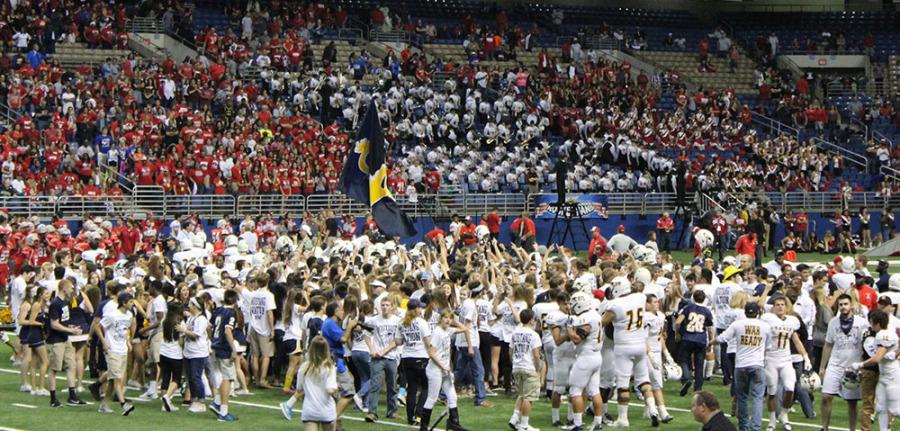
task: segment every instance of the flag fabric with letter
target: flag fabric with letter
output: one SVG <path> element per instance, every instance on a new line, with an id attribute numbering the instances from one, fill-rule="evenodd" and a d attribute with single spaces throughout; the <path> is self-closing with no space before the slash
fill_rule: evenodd
<path id="1" fill-rule="evenodd" d="M 342 172 L 340 189 L 352 199 L 370 206 L 375 221 L 381 230 L 389 236 L 409 237 L 416 234 L 414 223 L 399 207 L 388 187 L 388 171 L 385 162 L 385 143 L 374 100 L 369 104 L 352 149 L 348 154 Z"/>

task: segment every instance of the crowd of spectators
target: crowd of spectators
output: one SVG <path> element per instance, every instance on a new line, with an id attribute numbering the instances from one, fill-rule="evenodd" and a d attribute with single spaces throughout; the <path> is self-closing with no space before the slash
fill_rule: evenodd
<path id="1" fill-rule="evenodd" d="M 732 90 L 703 89 L 690 95 L 673 72 L 661 79 L 589 53 L 574 59 L 572 46 L 557 59 L 544 50 L 536 68 L 517 64 L 481 66 L 476 62 L 457 64 L 406 49 L 377 61 L 361 50 L 339 60 L 333 43 L 316 44 L 320 30 L 343 25 L 349 19 L 344 11 L 313 4 L 294 9 L 276 1 L 266 7 L 228 8 L 229 15 L 240 22 L 241 32 L 200 30 L 195 37 L 201 54 L 196 60 L 168 58 L 160 64 L 130 56 L 120 63 L 111 59 L 98 68 L 82 67 L 66 70 L 52 60 L 20 58 L 3 70 L 6 83 L 0 98 L 22 116 L 3 133 L 2 195 L 91 196 L 120 194 L 116 173 L 140 186 L 157 186 L 172 194 L 306 194 L 335 192 L 353 128 L 371 98 L 376 98 L 391 150 L 392 186 L 397 194 L 434 192 L 444 183 L 480 192 L 539 192 L 556 181 L 551 162 L 559 153 L 569 156 L 575 166 L 566 183 L 570 191 L 674 191 L 682 182 L 687 190 L 824 191 L 841 176 L 841 160 L 787 136 L 759 134 L 752 126 L 752 108 L 741 104 Z M 673 97 L 674 112 L 657 107 L 663 97 Z M 783 94 L 782 102 L 804 97 L 800 88 Z M 153 12 L 171 16 L 181 6 L 167 5 Z M 438 70 L 449 78 L 439 86 L 432 79 Z M 379 79 L 369 86 L 360 80 L 368 75 Z M 528 42 L 525 37 L 514 42 L 519 49 Z"/>

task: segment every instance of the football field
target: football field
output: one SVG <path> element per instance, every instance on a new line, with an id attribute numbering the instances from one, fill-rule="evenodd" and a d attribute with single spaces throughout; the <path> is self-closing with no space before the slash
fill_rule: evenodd
<path id="1" fill-rule="evenodd" d="M 145 430 L 204 430 L 213 428 L 267 430 L 303 429 L 299 413 L 300 403 L 295 406 L 294 420 L 290 423 L 282 416 L 278 404 L 286 399 L 279 391 L 254 389 L 251 395 L 240 396 L 232 400 L 230 411 L 240 419 L 233 423 L 219 423 L 213 413 L 191 414 L 183 406 L 179 411 L 170 413 L 162 412 L 160 400 L 146 401 L 135 400 L 136 410 L 126 417 L 120 416 L 116 405 L 114 414 L 97 413 L 97 403 L 91 401 L 88 406 L 49 408 L 49 397 L 39 397 L 18 391 L 20 377 L 9 361 L 10 349 L 4 346 L 0 350 L 0 429 L 37 431 L 46 429 L 91 431 L 98 430 L 132 431 Z M 472 431 L 491 431 L 508 429 L 506 423 L 512 411 L 514 399 L 503 395 L 489 398 L 495 405 L 489 408 L 474 408 L 471 399 L 460 399 L 460 414 L 463 425 Z M 660 429 L 675 431 L 694 431 L 700 429 L 690 412 L 690 396 L 678 397 L 678 382 L 667 382 L 665 394 L 667 407 L 675 419 L 670 424 L 661 424 Z M 377 423 L 364 423 L 361 411 L 348 411 L 343 422 L 345 430 L 401 430 L 416 429 L 405 424 L 405 420 L 381 420 Z M 532 426 L 545 430 L 552 430 L 549 401 L 541 400 L 535 403 L 531 418 Z M 715 377 L 704 386 L 717 395 L 725 412 L 729 414 L 731 407 L 727 387 L 723 386 L 719 377 Z M 641 417 L 643 406 L 638 399 L 634 399 L 630 411 L 631 429 L 651 429 L 649 421 Z M 795 430 L 819 430 L 819 418 L 805 419 L 797 405 L 792 416 Z M 847 404 L 837 400 L 831 429 L 838 431 L 847 430 Z M 447 408 L 439 403 L 435 408 L 434 419 Z M 136 389 L 128 389 L 129 398 L 136 399 L 139 393 Z M 90 400 L 90 395 L 86 392 L 81 395 L 86 400 Z M 66 383 L 60 379 L 58 386 L 63 389 Z M 381 412 L 384 416 L 384 403 L 380 403 Z M 561 413 L 564 417 L 566 409 L 563 405 Z M 615 412 L 615 407 L 611 406 L 610 412 Z M 436 429 L 444 429 L 443 423 Z M 587 424 L 592 418 L 586 417 Z"/>

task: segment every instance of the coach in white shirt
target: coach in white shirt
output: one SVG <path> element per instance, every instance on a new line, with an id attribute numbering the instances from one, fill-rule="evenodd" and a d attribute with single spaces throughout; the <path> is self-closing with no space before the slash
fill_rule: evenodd
<path id="1" fill-rule="evenodd" d="M 743 431 L 762 431 L 763 402 L 766 390 L 764 365 L 765 361 L 765 352 L 772 330 L 768 324 L 758 318 L 761 312 L 760 306 L 756 303 L 748 303 L 745 308 L 746 319 L 736 320 L 721 334 L 717 338 L 717 343 L 735 343 L 736 348 L 734 381 L 739 429 Z M 747 406 L 748 401 L 752 403 L 750 411 Z"/>

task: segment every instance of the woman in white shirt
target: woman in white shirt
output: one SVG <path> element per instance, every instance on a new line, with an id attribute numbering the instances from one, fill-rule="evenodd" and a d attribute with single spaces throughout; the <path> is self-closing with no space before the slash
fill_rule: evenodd
<path id="1" fill-rule="evenodd" d="M 180 389 L 183 369 L 183 355 L 182 338 L 178 327 L 183 327 L 183 307 L 180 303 L 174 302 L 167 306 L 167 312 L 162 324 L 163 339 L 160 348 L 160 386 L 163 393 L 161 397 L 164 412 L 178 411 L 178 407 L 173 404 L 171 398 L 176 390 Z"/>
<path id="2" fill-rule="evenodd" d="M 205 308 L 201 300 L 192 297 L 189 302 L 189 310 L 190 316 L 187 320 L 185 325 L 178 327 L 178 331 L 182 333 L 185 337 L 183 352 L 184 359 L 187 363 L 191 404 L 189 411 L 195 413 L 205 412 L 206 408 L 203 402 L 205 395 L 205 390 L 202 378 L 209 352 L 209 346 L 207 330 L 208 320 L 205 314 Z"/>
<path id="3" fill-rule="evenodd" d="M 442 390 L 445 395 L 446 401 L 450 413 L 446 429 L 453 431 L 461 431 L 465 429 L 460 425 L 457 404 L 457 396 L 453 382 L 450 358 L 452 341 L 457 333 L 461 332 L 465 334 L 467 343 L 471 342 L 468 328 L 457 321 L 452 310 L 446 308 L 440 315 L 438 324 L 434 329 L 431 336 L 431 343 L 427 349 L 430 360 L 426 368 L 426 374 L 428 382 L 428 395 L 422 411 L 421 422 L 422 429 L 427 429 L 431 421 L 432 410 Z"/>
<path id="4" fill-rule="evenodd" d="M 294 377 L 303 358 L 302 353 L 303 351 L 301 341 L 303 338 L 303 328 L 304 314 L 308 305 L 308 300 L 305 293 L 302 289 L 295 289 L 288 294 L 283 313 L 283 324 L 285 328 L 283 340 L 286 352 L 289 356 L 288 368 L 285 377 L 284 384 L 282 390 L 286 393 L 290 391 Z"/>
<path id="5" fill-rule="evenodd" d="M 430 344 L 431 332 L 428 323 L 420 316 L 423 305 L 418 299 L 409 299 L 407 306 L 407 312 L 401 322 L 398 339 L 403 348 L 401 358 L 400 367 L 407 380 L 406 405 L 407 423 L 418 427 L 419 423 L 416 418 L 424 407 L 427 391 L 427 377 L 425 371 L 428 360 L 427 348 Z"/>
<path id="6" fill-rule="evenodd" d="M 303 400 L 301 412 L 305 431 L 330 431 L 334 429 L 334 423 L 336 419 L 336 405 L 334 396 L 338 389 L 336 378 L 336 370 L 327 341 L 321 336 L 316 336 L 311 340 L 307 355 L 307 359 L 300 367 L 297 377 L 297 386 Z"/>

